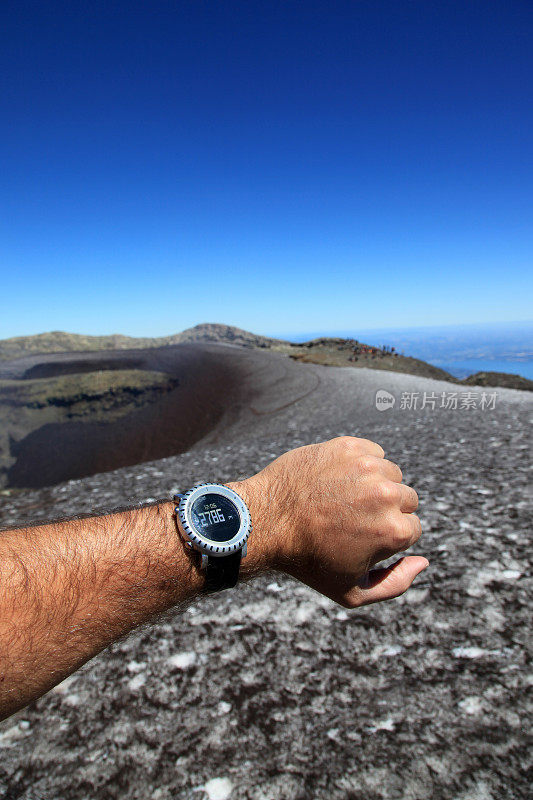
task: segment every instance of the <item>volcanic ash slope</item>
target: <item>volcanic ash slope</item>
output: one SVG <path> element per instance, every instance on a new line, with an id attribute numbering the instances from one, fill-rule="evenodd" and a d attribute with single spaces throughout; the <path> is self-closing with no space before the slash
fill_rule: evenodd
<path id="1" fill-rule="evenodd" d="M 528 797 L 528 750 L 526 746 L 530 577 L 527 492 L 532 404 L 529 394 L 498 388 L 494 408 L 479 409 L 483 388 L 470 389 L 478 408 L 439 409 L 441 393 L 462 392 L 462 387 L 407 375 L 294 363 L 277 353 L 244 351 L 248 397 L 235 419 L 227 418 L 185 454 L 36 491 L 22 492 L 4 502 L 1 518 L 5 524 L 167 496 L 171 490 L 205 480 L 224 481 L 249 475 L 289 448 L 346 434 L 376 439 L 404 470 L 405 480 L 418 490 L 424 534 L 416 549 L 432 562 L 416 587 L 395 601 L 347 612 L 311 590 L 276 573 L 199 602 L 118 642 L 29 708 L 0 724 L 0 795 L 8 797 L 175 798 L 212 797 L 255 800 L 378 798 L 481 800 Z M 402 409 L 401 398 L 403 393 L 435 393 L 437 408 Z M 396 396 L 395 408 L 381 413 L 375 409 L 375 393 L 382 388 Z"/>

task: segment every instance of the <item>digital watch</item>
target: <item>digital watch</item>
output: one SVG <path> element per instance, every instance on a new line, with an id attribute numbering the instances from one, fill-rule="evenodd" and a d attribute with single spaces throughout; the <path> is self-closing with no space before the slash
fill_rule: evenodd
<path id="1" fill-rule="evenodd" d="M 236 585 L 238 579 L 241 559 L 246 556 L 248 538 L 252 529 L 250 512 L 242 498 L 233 490 L 223 484 L 201 483 L 184 492 L 174 495 L 174 500 L 179 501 L 175 508 L 177 527 L 187 546 L 201 554 L 201 568 L 205 570 L 206 575 L 205 592 L 211 592 L 231 588 Z"/>

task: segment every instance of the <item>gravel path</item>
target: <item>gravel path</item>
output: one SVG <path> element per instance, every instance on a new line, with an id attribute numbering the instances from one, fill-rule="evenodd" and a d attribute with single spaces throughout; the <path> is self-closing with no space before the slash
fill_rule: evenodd
<path id="1" fill-rule="evenodd" d="M 432 562 L 414 589 L 392 602 L 348 612 L 305 587 L 275 573 L 172 614 L 117 643 L 27 709 L 0 724 L 0 796 L 10 798 L 116 798 L 270 800 L 400 800 L 494 800 L 529 797 L 527 734 L 531 719 L 528 712 L 531 583 L 529 437 L 533 406 L 530 393 L 501 389 L 460 391 L 457 410 L 439 408 L 442 393 L 458 392 L 455 385 L 399 374 L 298 364 L 274 353 L 240 350 L 248 393 L 241 409 L 185 454 L 2 499 L 0 522 L 6 525 L 156 498 L 200 480 L 224 481 L 249 475 L 289 448 L 346 434 L 377 439 L 419 492 L 424 535 L 416 548 Z M 375 394 L 379 388 L 395 395 L 393 409 L 376 411 Z M 418 392 L 419 407 L 426 391 L 426 409 L 404 409 L 401 401 Z"/>

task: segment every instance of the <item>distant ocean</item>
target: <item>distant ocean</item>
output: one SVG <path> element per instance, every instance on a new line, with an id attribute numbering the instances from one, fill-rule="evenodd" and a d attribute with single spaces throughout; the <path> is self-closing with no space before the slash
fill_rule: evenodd
<path id="1" fill-rule="evenodd" d="M 456 377 L 463 378 L 478 372 L 502 372 L 520 375 L 533 381 L 533 321 L 522 322 L 421 327 L 398 329 L 383 328 L 379 329 L 356 329 L 337 331 L 322 331 L 298 334 L 269 334 L 297 342 L 325 336 L 353 338 L 368 344 L 394 346 L 399 353 L 420 359 L 446 370 Z"/>
<path id="2" fill-rule="evenodd" d="M 445 370 L 458 378 L 465 378 L 472 374 L 479 372 L 501 372 L 515 374 L 525 377 L 533 381 L 533 361 L 527 361 L 519 362 L 515 361 L 498 359 L 465 359 L 449 362 L 428 359 L 429 362 Z"/>

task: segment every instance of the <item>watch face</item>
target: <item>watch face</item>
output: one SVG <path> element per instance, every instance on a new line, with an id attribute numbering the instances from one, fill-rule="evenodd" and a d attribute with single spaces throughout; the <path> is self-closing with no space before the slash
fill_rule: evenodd
<path id="1" fill-rule="evenodd" d="M 241 522 L 238 510 L 234 503 L 220 494 L 210 493 L 200 496 L 193 504 L 191 510 L 191 519 L 195 529 L 203 537 L 215 542 L 226 542 L 232 539 L 239 531 Z"/>

